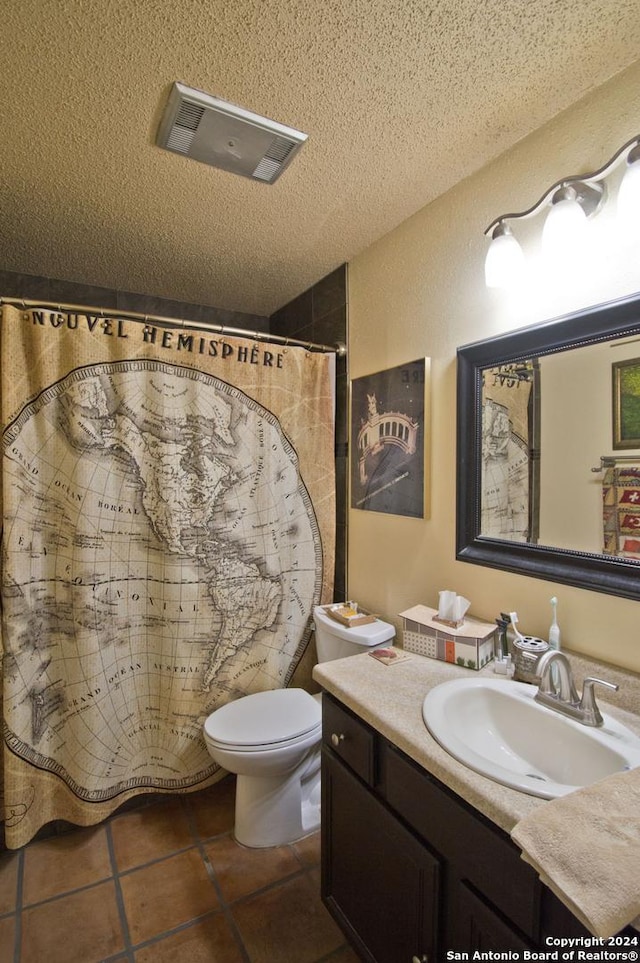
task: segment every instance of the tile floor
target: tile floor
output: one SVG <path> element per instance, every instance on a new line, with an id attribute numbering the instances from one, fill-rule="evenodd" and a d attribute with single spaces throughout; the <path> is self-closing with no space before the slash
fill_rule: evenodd
<path id="1" fill-rule="evenodd" d="M 114 816 L 98 827 L 71 830 L 34 841 L 18 852 L 0 852 L 0 960 L 4 963 L 271 963 L 359 963 L 321 902 L 319 892 L 319 832 L 296 844 L 262 850 L 242 848 L 232 838 L 235 779 L 231 777 L 200 793 L 152 801 Z"/>

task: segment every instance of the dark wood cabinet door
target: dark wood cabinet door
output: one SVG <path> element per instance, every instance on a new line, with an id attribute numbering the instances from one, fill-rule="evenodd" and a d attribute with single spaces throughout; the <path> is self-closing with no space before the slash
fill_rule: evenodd
<path id="1" fill-rule="evenodd" d="M 331 752 L 324 750 L 322 780 L 323 800 L 322 852 L 323 862 L 323 897 L 326 904 L 363 959 L 369 963 L 410 963 L 436 960 L 438 929 L 440 863 Z"/>
<path id="2" fill-rule="evenodd" d="M 532 944 L 528 942 L 512 928 L 488 905 L 463 883 L 458 886 L 457 911 L 455 918 L 454 931 L 451 935 L 451 949 L 468 954 L 470 959 L 475 951 L 500 951 L 532 949 Z"/>

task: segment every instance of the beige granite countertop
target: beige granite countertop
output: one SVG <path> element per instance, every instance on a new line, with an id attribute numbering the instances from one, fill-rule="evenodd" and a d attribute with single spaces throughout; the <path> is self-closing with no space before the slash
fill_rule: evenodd
<path id="1" fill-rule="evenodd" d="M 422 703 L 428 691 L 440 683 L 454 678 L 486 676 L 497 679 L 504 678 L 494 674 L 491 663 L 478 673 L 411 653 L 409 659 L 387 666 L 364 654 L 316 665 L 313 671 L 313 679 L 419 764 L 505 831 L 510 832 L 516 823 L 547 801 L 506 787 L 476 773 L 453 758 L 430 735 L 422 719 Z M 598 699 L 601 709 L 640 735 L 640 676 L 605 664 L 587 660 L 568 652 L 578 689 L 587 674 L 619 684 L 621 690 L 610 700 Z"/>

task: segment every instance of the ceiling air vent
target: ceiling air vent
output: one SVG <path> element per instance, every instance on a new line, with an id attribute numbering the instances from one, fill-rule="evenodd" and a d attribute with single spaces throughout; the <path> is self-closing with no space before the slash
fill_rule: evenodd
<path id="1" fill-rule="evenodd" d="M 308 135 L 176 82 L 173 86 L 158 131 L 157 142 L 160 147 L 218 168 L 266 183 L 274 183 L 307 139 Z"/>

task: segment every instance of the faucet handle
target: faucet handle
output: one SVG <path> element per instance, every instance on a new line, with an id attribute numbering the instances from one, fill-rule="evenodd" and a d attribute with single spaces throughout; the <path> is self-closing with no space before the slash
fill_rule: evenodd
<path id="1" fill-rule="evenodd" d="M 600 726 L 604 721 L 596 703 L 594 688 L 595 685 L 600 685 L 614 691 L 619 689 L 619 685 L 592 677 L 588 677 L 584 679 L 583 690 L 579 708 L 589 720 L 588 724 L 595 726 Z"/>

